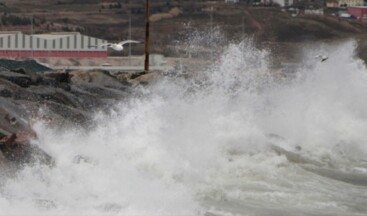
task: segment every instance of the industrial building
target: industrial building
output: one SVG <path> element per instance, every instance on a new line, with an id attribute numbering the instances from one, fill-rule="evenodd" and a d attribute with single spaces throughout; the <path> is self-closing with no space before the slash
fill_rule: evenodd
<path id="1" fill-rule="evenodd" d="M 72 57 L 95 58 L 102 58 L 107 57 L 107 46 L 98 46 L 108 41 L 84 35 L 77 32 L 61 32 L 45 34 L 31 34 L 33 35 L 24 34 L 19 31 L 7 31 L 5 32 L 0 32 L 0 57 L 15 58 L 31 58 L 35 57 L 39 58 L 41 57 L 45 58 L 50 57 Z"/>

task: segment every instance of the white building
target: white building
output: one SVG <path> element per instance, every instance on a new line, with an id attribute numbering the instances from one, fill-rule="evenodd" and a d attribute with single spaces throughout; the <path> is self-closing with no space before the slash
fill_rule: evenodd
<path id="1" fill-rule="evenodd" d="M 293 5 L 294 1 L 295 0 L 261 0 L 262 3 L 266 5 L 266 4 L 273 3 L 277 4 L 281 7 L 285 7 Z"/>
<path id="2" fill-rule="evenodd" d="M 343 7 L 344 5 L 344 7 L 353 6 L 363 6 L 364 4 L 364 0 L 338 0 L 338 3 L 339 7 Z"/>
<path id="3" fill-rule="evenodd" d="M 99 45 L 108 42 L 104 40 L 83 35 L 77 32 L 64 32 L 45 34 L 40 34 L 28 35 L 18 31 L 4 32 L 0 32 L 0 56 L 5 57 L 17 58 L 22 57 L 107 57 L 107 47 L 100 47 Z"/>
<path id="4" fill-rule="evenodd" d="M 238 3 L 240 1 L 238 0 L 225 0 L 225 3 Z"/>

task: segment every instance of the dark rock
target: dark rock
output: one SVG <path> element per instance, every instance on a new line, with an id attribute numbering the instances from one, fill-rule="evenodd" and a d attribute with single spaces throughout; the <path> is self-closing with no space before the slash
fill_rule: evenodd
<path id="1" fill-rule="evenodd" d="M 71 86 L 67 83 L 61 83 L 57 86 L 60 88 L 66 91 L 70 91 L 71 90 Z"/>
<path id="2" fill-rule="evenodd" d="M 3 137 L 0 141 L 0 150 L 7 160 L 14 161 L 22 163 L 31 161 L 30 160 L 30 145 L 28 141 L 20 140 L 24 138 L 18 135 L 14 134 L 10 135 L 12 136 L 7 136 Z"/>
<path id="3" fill-rule="evenodd" d="M 133 73 L 130 77 L 130 79 L 134 79 L 147 73 L 144 71 L 143 72 L 135 73 Z"/>
<path id="4" fill-rule="evenodd" d="M 13 92 L 13 97 L 12 97 L 13 99 L 18 101 L 21 100 L 35 101 L 39 101 L 42 99 L 39 96 L 26 89 L 20 89 L 18 90 Z"/>
<path id="5" fill-rule="evenodd" d="M 51 69 L 43 65 L 38 63 L 34 60 L 16 61 L 17 60 L 4 59 L 0 59 L 0 67 L 2 67 L 12 71 L 16 71 L 21 72 L 21 71 L 28 72 L 41 72 L 50 71 Z"/>
<path id="6" fill-rule="evenodd" d="M 25 162 L 32 163 L 37 162 L 48 165 L 49 166 L 54 166 L 55 164 L 55 162 L 53 158 L 43 150 L 37 146 L 35 145 L 30 145 L 29 148 L 29 155 L 30 155 L 27 159 L 29 160 Z"/>
<path id="7" fill-rule="evenodd" d="M 39 95 L 42 99 L 47 100 L 54 101 L 54 102 L 74 107 L 82 107 L 82 106 L 78 100 L 78 98 L 73 95 L 72 94 L 67 92 L 62 89 L 58 88 L 54 88 L 47 86 L 32 86 L 28 88 L 28 90 L 35 94 Z"/>
<path id="8" fill-rule="evenodd" d="M 6 100 L 6 99 L 0 97 L 0 128 L 8 133 L 12 134 L 16 133 L 20 131 L 28 131 L 30 128 L 28 123 L 29 121 L 29 116 L 27 110 L 20 104 L 10 99 Z"/>
<path id="9" fill-rule="evenodd" d="M 10 70 L 13 72 L 22 74 L 26 74 L 26 72 L 24 68 L 18 68 L 14 70 Z"/>
<path id="10" fill-rule="evenodd" d="M 39 162 L 46 165 L 53 166 L 55 163 L 51 156 L 41 149 L 35 145 L 31 145 L 29 141 L 32 138 L 34 138 L 35 134 L 21 133 L 13 134 L 9 136 L 5 136 L 0 139 L 0 150 L 2 154 L 7 160 L 15 162 L 19 164 Z"/>
<path id="11" fill-rule="evenodd" d="M 80 85 L 76 85 L 80 88 L 83 89 L 92 94 L 98 97 L 105 98 L 121 99 L 125 97 L 127 91 L 120 90 L 112 88 L 104 87 L 99 85 L 91 84 L 82 84 Z"/>
<path id="12" fill-rule="evenodd" d="M 45 76 L 41 77 L 39 84 L 42 85 L 48 86 L 57 87 L 59 86 L 59 82 L 58 81 L 54 79 L 49 77 L 43 77 Z"/>
<path id="13" fill-rule="evenodd" d="M 91 117 L 88 112 L 84 111 L 84 110 L 72 107 L 62 104 L 56 103 L 52 101 L 44 101 L 43 104 L 43 108 L 49 110 L 52 114 L 56 114 L 59 115 L 62 119 L 59 118 L 58 121 L 67 123 L 68 121 L 76 124 L 83 125 L 84 125 L 91 120 Z"/>
<path id="14" fill-rule="evenodd" d="M 44 85 L 53 87 L 58 88 L 60 88 L 67 91 L 70 91 L 71 88 L 69 83 L 64 82 L 60 82 L 59 80 L 53 78 L 47 77 L 41 77 L 39 82 L 36 84 L 40 85 Z"/>
<path id="15" fill-rule="evenodd" d="M 115 77 L 104 71 L 99 71 L 83 72 L 79 71 L 68 73 L 60 73 L 56 72 L 48 73 L 41 73 L 31 72 L 26 69 L 20 69 L 15 72 L 0 68 L 0 158 L 5 158 L 10 161 L 23 162 L 31 163 L 36 160 L 46 164 L 52 164 L 52 158 L 46 153 L 37 147 L 30 144 L 29 140 L 37 138 L 30 126 L 34 119 L 43 120 L 47 120 L 47 125 L 58 127 L 80 126 L 84 128 L 91 127 L 93 113 L 100 110 L 106 112 L 108 112 L 114 103 L 123 99 L 132 93 L 131 85 L 136 85 L 148 82 L 155 76 L 151 74 L 143 74 L 128 81 L 121 82 Z"/>
<path id="16" fill-rule="evenodd" d="M 60 83 L 69 83 L 71 79 L 71 74 L 70 76 L 69 72 L 48 72 L 44 73 L 45 78 L 46 77 L 49 77 L 55 80 Z"/>
<path id="17" fill-rule="evenodd" d="M 34 72 L 30 72 L 25 70 L 26 69 L 21 68 L 20 69 L 12 70 L 12 72 L 13 72 L 26 75 L 30 77 L 31 81 L 32 86 L 33 85 L 37 85 L 41 80 L 41 76 L 38 74 Z"/>
<path id="18" fill-rule="evenodd" d="M 10 90 L 11 91 L 15 91 L 20 89 L 24 89 L 19 86 L 7 80 L 0 77 L 0 85 L 4 86 Z"/>
<path id="19" fill-rule="evenodd" d="M 105 101 L 103 101 L 101 97 L 77 86 L 71 86 L 71 90 L 70 91 L 74 96 L 78 98 L 78 100 L 82 106 L 83 109 L 89 111 L 95 110 L 97 108 L 95 107 L 100 107 L 106 105 Z"/>
<path id="20" fill-rule="evenodd" d="M 158 73 L 150 72 L 151 73 L 147 73 L 141 74 L 130 81 L 130 82 L 132 85 L 133 86 L 142 85 L 146 85 L 153 82 L 158 78 Z"/>
<path id="21" fill-rule="evenodd" d="M 13 72 L 2 70 L 4 71 L 0 71 L 0 78 L 2 78 L 14 83 L 20 86 L 25 88 L 30 86 L 32 82 L 31 78 L 29 76 Z"/>
<path id="22" fill-rule="evenodd" d="M 117 89 L 124 90 L 128 90 L 129 86 L 125 85 L 122 83 L 115 77 L 104 71 L 94 71 L 88 72 L 75 71 L 71 72 L 71 76 L 72 74 L 71 81 L 72 83 L 78 85 L 89 84 L 93 84 L 98 86 Z"/>
<path id="23" fill-rule="evenodd" d="M 39 97 L 28 90 L 28 88 L 22 88 L 21 86 L 14 84 L 14 83 L 7 80 L 3 79 L 0 78 L 0 86 L 5 86 L 3 87 L 11 92 L 11 98 L 15 100 L 29 100 L 38 101 L 39 99 Z"/>
<path id="24" fill-rule="evenodd" d="M 12 93 L 10 89 L 5 86 L 0 84 L 0 96 L 5 97 L 12 97 Z"/>
<path id="25" fill-rule="evenodd" d="M 138 85 L 145 85 L 153 81 L 157 78 L 159 74 L 155 72 L 148 72 L 150 73 L 143 72 L 135 73 L 121 72 L 117 74 L 116 75 L 116 79 L 118 80 L 126 86 L 129 86 L 134 87 Z"/>

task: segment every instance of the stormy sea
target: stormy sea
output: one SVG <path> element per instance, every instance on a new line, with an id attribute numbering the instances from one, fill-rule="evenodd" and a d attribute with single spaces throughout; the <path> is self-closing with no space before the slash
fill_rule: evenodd
<path id="1" fill-rule="evenodd" d="M 94 121 L 96 126 L 88 130 L 75 127 L 57 129 L 40 122 L 33 126 L 40 138 L 34 143 L 55 159 L 55 166 L 39 164 L 26 165 L 14 174 L 0 173 L 0 215 L 92 215 L 155 216 L 161 215 L 252 216 L 363 216 L 367 214 L 367 72 L 364 62 L 355 56 L 356 42 L 351 40 L 336 44 L 305 47 L 302 51 L 302 60 L 289 70 L 275 70 L 269 65 L 275 54 L 266 49 L 257 48 L 251 39 L 245 39 L 241 42 L 226 44 L 212 63 L 188 76 L 178 68 L 146 87 L 137 87 L 137 93 L 116 104 L 110 112 L 95 114 Z M 322 62 L 314 57 L 320 53 L 328 55 L 328 59 Z"/>

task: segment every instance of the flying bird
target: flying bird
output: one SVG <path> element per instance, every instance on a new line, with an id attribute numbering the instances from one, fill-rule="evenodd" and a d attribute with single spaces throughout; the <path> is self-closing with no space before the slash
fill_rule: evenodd
<path id="1" fill-rule="evenodd" d="M 123 47 L 125 44 L 132 43 L 141 43 L 140 41 L 132 40 L 124 40 L 126 41 L 122 41 L 118 43 L 107 43 L 99 45 L 98 47 L 103 47 L 106 46 L 111 48 L 117 51 L 121 51 L 125 48 Z M 95 46 L 88 46 L 91 47 L 96 47 L 98 46 L 93 45 Z"/>
<path id="2" fill-rule="evenodd" d="M 328 56 L 322 55 L 318 55 L 314 57 L 320 59 L 321 62 L 323 62 L 327 60 L 328 58 Z"/>

